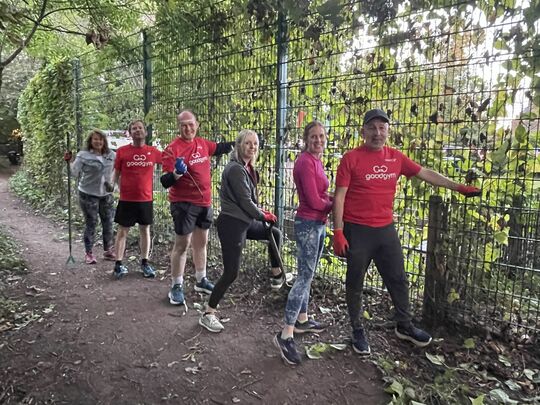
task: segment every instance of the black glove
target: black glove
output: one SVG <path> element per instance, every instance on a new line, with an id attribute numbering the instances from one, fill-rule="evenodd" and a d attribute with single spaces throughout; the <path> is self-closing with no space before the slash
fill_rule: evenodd
<path id="1" fill-rule="evenodd" d="M 104 183 L 104 187 L 106 191 L 110 193 L 114 192 L 114 185 L 106 181 Z"/>

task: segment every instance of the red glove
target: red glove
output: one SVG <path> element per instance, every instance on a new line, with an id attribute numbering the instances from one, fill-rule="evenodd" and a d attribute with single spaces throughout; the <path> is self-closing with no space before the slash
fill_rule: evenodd
<path id="1" fill-rule="evenodd" d="M 63 157 L 66 162 L 67 162 L 71 161 L 72 157 L 72 153 L 71 151 L 67 151 L 64 153 L 64 157 Z"/>
<path id="2" fill-rule="evenodd" d="M 261 211 L 264 213 L 264 221 L 268 222 L 273 224 L 277 222 L 277 217 L 272 213 L 268 211 L 264 210 Z"/>
<path id="3" fill-rule="evenodd" d="M 341 257 L 345 257 L 349 246 L 348 242 L 343 233 L 343 229 L 334 229 L 334 236 L 333 245 L 334 253 L 339 256 Z"/>
<path id="4" fill-rule="evenodd" d="M 466 197 L 471 197 L 480 196 L 481 194 L 481 189 L 477 188 L 478 187 L 463 185 L 459 185 L 457 189 L 456 190 L 460 193 Z"/>

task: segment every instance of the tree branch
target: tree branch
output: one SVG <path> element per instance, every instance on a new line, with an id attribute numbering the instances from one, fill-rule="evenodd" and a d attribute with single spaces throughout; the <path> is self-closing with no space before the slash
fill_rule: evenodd
<path id="1" fill-rule="evenodd" d="M 45 12 L 48 0 L 43 0 L 42 6 L 37 20 L 29 33 L 27 37 L 19 47 L 5 60 L 0 62 L 0 67 L 2 69 L 14 60 L 22 51 L 27 45 L 37 30 L 42 21 L 45 16 Z"/>
<path id="2" fill-rule="evenodd" d="M 46 18 L 47 17 L 54 13 L 62 11 L 91 11 L 99 9 L 99 7 L 93 7 L 89 6 L 87 7 L 71 7 L 57 8 L 59 9 L 52 10 L 44 14 L 42 19 Z M 25 17 L 29 19 L 31 18 Z"/>

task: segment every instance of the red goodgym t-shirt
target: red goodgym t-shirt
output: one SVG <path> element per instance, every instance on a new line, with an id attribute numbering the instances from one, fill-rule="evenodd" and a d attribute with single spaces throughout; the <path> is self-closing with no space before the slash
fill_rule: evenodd
<path id="1" fill-rule="evenodd" d="M 173 172 L 176 158 L 180 157 L 184 159 L 189 174 L 185 174 L 176 181 L 174 185 L 169 188 L 169 202 L 188 202 L 198 206 L 211 207 L 211 169 L 210 158 L 216 150 L 217 143 L 202 138 L 196 137 L 190 142 L 178 136 L 163 152 L 163 172 Z"/>
<path id="2" fill-rule="evenodd" d="M 117 151 L 114 167 L 120 174 L 120 201 L 143 202 L 153 201 L 153 180 L 154 166 L 161 163 L 161 153 L 157 148 L 148 145 L 136 146 L 131 144 L 120 147 Z"/>
<path id="3" fill-rule="evenodd" d="M 336 179 L 336 187 L 348 187 L 344 203 L 343 221 L 347 222 L 375 227 L 382 227 L 393 223 L 393 205 L 397 182 L 401 174 L 409 178 L 418 174 L 422 167 L 396 149 L 386 146 L 381 151 L 375 151 L 364 146 L 360 146 L 346 153 L 343 157 L 338 167 Z"/>

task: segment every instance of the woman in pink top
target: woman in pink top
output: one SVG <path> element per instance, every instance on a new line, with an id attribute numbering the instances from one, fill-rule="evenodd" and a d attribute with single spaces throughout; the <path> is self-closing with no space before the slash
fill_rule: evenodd
<path id="1" fill-rule="evenodd" d="M 293 333 L 320 332 L 326 327 L 308 317 L 307 312 L 311 283 L 322 253 L 325 238 L 327 217 L 332 208 L 332 201 L 327 192 L 329 184 L 328 178 L 325 174 L 321 160 L 326 144 L 326 132 L 324 126 L 318 121 L 312 121 L 305 127 L 303 135 L 304 149 L 296 161 L 293 172 L 294 180 L 299 196 L 299 205 L 295 219 L 294 229 L 297 248 L 297 259 L 298 273 L 297 278 L 289 293 L 285 311 L 285 328 L 274 337 L 274 344 L 280 349 L 280 353 L 285 362 L 292 365 L 300 363 L 300 358 L 293 337 Z"/>

